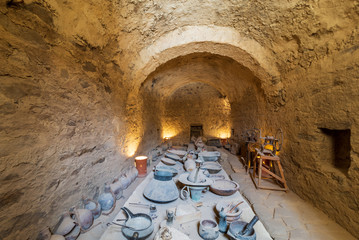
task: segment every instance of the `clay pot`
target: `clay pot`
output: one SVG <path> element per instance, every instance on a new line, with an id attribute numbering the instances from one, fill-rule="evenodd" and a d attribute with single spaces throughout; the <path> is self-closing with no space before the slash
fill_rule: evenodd
<path id="1" fill-rule="evenodd" d="M 81 230 L 86 230 L 90 228 L 93 223 L 93 216 L 91 211 L 87 209 L 80 209 L 74 208 L 70 210 L 70 213 L 74 214 L 75 219 L 77 223 L 81 228 Z"/>
<path id="2" fill-rule="evenodd" d="M 104 213 L 102 214 L 106 215 L 110 214 L 113 210 L 116 202 L 116 198 L 114 194 L 111 191 L 110 185 L 107 183 L 105 183 L 105 186 L 104 193 L 101 194 L 98 199 L 98 202 L 101 206 L 102 211 L 112 210 L 108 213 Z"/>
<path id="3" fill-rule="evenodd" d="M 52 235 L 50 239 L 51 240 L 65 240 L 65 237 L 61 236 L 63 235 L 59 235 L 55 234 L 57 235 Z"/>
<path id="4" fill-rule="evenodd" d="M 138 171 L 136 167 L 132 166 L 131 166 L 130 170 L 131 168 L 131 174 L 132 178 L 131 176 L 132 182 L 137 178 L 139 172 Z"/>
<path id="5" fill-rule="evenodd" d="M 137 156 L 135 159 L 136 167 L 138 171 L 138 177 L 145 177 L 147 174 L 147 158 L 148 160 L 147 156 Z"/>
<path id="6" fill-rule="evenodd" d="M 55 227 L 56 230 L 54 231 L 55 235 L 61 235 L 63 236 L 67 234 L 75 227 L 76 223 L 76 221 L 72 218 L 71 217 L 69 213 L 64 213 L 61 218 L 59 223 L 58 224 L 57 228 Z"/>
<path id="7" fill-rule="evenodd" d="M 208 240 L 212 240 L 217 239 L 219 235 L 219 231 L 217 223 L 215 221 L 211 220 L 207 219 L 209 220 L 204 220 L 200 221 L 199 234 L 203 239 Z"/>
<path id="8" fill-rule="evenodd" d="M 80 226 L 76 226 L 70 233 L 65 236 L 65 240 L 76 240 L 80 234 L 81 230 L 81 227 Z"/>
<path id="9" fill-rule="evenodd" d="M 117 200 L 121 198 L 123 193 L 123 185 L 119 180 L 117 177 L 112 183 L 111 185 L 110 183 L 110 188 L 112 192 L 115 196 Z"/>
<path id="10" fill-rule="evenodd" d="M 122 186 L 123 189 L 127 189 L 130 184 L 131 184 L 131 180 L 126 174 L 126 172 L 125 172 L 120 176 L 119 181 L 121 182 Z"/>
<path id="11" fill-rule="evenodd" d="M 84 208 L 89 210 L 91 211 L 94 218 L 95 219 L 97 219 L 101 214 L 101 207 L 99 203 L 91 199 L 87 199 L 83 198 L 83 200 Z"/>

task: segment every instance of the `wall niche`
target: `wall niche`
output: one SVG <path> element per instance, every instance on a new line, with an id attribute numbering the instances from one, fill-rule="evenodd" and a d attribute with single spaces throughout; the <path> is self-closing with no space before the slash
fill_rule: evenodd
<path id="1" fill-rule="evenodd" d="M 322 161 L 325 169 L 333 171 L 339 171 L 345 174 L 347 174 L 351 164 L 351 159 L 350 154 L 351 148 L 350 141 L 351 133 L 350 129 L 340 129 L 319 128 L 323 134 L 323 146 L 322 150 L 326 152 L 326 154 L 322 155 Z"/>

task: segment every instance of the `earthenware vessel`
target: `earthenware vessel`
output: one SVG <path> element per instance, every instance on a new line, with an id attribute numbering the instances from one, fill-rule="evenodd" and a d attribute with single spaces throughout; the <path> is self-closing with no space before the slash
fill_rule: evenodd
<path id="1" fill-rule="evenodd" d="M 172 178 L 173 176 L 174 175 L 170 172 L 166 171 L 160 171 L 156 170 L 154 173 L 154 177 L 149 183 L 146 187 L 143 194 L 148 199 L 155 202 L 161 203 L 165 203 L 170 202 L 175 200 L 179 197 L 179 193 L 176 185 Z"/>
<path id="2" fill-rule="evenodd" d="M 180 193 L 181 199 L 186 200 L 190 196 L 192 200 L 196 202 L 200 202 L 202 194 L 208 187 L 204 186 L 200 187 L 196 186 L 186 186 L 182 188 Z"/>
<path id="3" fill-rule="evenodd" d="M 89 210 L 91 211 L 94 218 L 95 219 L 96 219 L 100 216 L 102 211 L 101 206 L 99 203 L 91 199 L 87 198 L 88 199 L 83 198 L 83 200 L 84 208 Z"/>
<path id="4" fill-rule="evenodd" d="M 230 224 L 228 232 L 227 232 L 229 236 L 230 236 L 232 240 L 255 240 L 256 238 L 256 234 L 254 229 L 253 228 L 254 224 L 258 221 L 258 217 L 256 216 L 254 216 L 250 223 L 245 222 L 241 221 L 237 221 Z"/>
<path id="5" fill-rule="evenodd" d="M 86 230 L 90 228 L 93 223 L 93 216 L 91 211 L 87 209 L 78 209 L 75 207 L 71 209 L 70 208 L 70 213 L 74 214 L 76 222 L 81 228 L 81 230 Z"/>
<path id="6" fill-rule="evenodd" d="M 75 227 L 76 223 L 76 222 L 70 215 L 70 213 L 66 212 L 68 213 L 63 214 L 57 226 L 58 227 L 55 227 L 56 230 L 54 231 L 55 235 L 61 235 L 63 236 L 67 234 Z"/>
<path id="7" fill-rule="evenodd" d="M 199 234 L 203 239 L 208 240 L 212 240 L 217 239 L 219 235 L 219 231 L 218 226 L 216 222 L 212 220 L 206 219 L 207 220 L 202 220 L 200 221 Z"/>
<path id="8" fill-rule="evenodd" d="M 127 216 L 127 220 L 125 222 L 124 227 L 122 227 L 122 232 L 127 239 L 145 239 L 153 232 L 154 228 L 152 220 L 150 216 L 142 213 L 134 214 L 127 208 L 125 207 L 120 208 L 125 212 Z"/>
<path id="9" fill-rule="evenodd" d="M 76 226 L 69 234 L 65 235 L 65 240 L 76 240 L 80 234 L 81 230 L 81 227 L 80 226 Z"/>
<path id="10" fill-rule="evenodd" d="M 51 240 L 65 240 L 65 237 L 61 236 L 63 235 L 59 235 L 55 234 L 57 235 L 52 235 L 50 239 Z"/>
<path id="11" fill-rule="evenodd" d="M 220 200 L 216 205 L 216 209 L 218 213 L 218 215 L 223 207 L 225 214 L 226 212 L 226 219 L 228 223 L 230 223 L 238 220 L 240 217 L 242 213 L 242 211 L 240 207 L 242 205 L 237 206 L 236 205 L 240 202 L 226 199 L 223 200 Z M 236 207 L 233 210 L 233 208 L 235 205 Z M 232 210 L 230 213 L 229 210 Z"/>
<path id="12" fill-rule="evenodd" d="M 137 177 L 139 172 L 138 171 L 136 167 L 132 166 L 131 167 L 130 169 L 131 173 L 131 177 L 132 183 Z"/>
<path id="13" fill-rule="evenodd" d="M 222 179 L 216 179 L 210 186 L 210 190 L 213 192 L 218 195 L 224 196 L 228 196 L 233 194 L 239 189 L 239 185 L 236 182 L 228 180 Z"/>
<path id="14" fill-rule="evenodd" d="M 138 171 L 138 177 L 145 177 L 147 174 L 147 167 L 148 157 L 146 156 L 137 156 L 136 158 L 135 156 L 135 161 L 136 167 Z"/>
<path id="15" fill-rule="evenodd" d="M 122 182 L 120 182 L 118 178 L 117 179 L 116 177 L 112 183 L 111 185 L 110 183 L 110 188 L 112 192 L 115 196 L 117 200 L 121 198 L 123 193 L 123 186 Z"/>
<path id="16" fill-rule="evenodd" d="M 219 231 L 223 233 L 225 233 L 227 230 L 227 226 L 228 226 L 226 218 L 227 218 L 226 213 L 224 210 L 224 209 L 223 207 L 219 213 L 220 218 L 219 221 Z"/>
<path id="17" fill-rule="evenodd" d="M 114 206 L 116 199 L 114 195 L 111 191 L 110 185 L 107 183 L 105 183 L 105 186 L 104 193 L 101 194 L 98 199 L 98 202 L 101 206 L 102 211 L 106 211 L 110 210 Z"/>
<path id="18" fill-rule="evenodd" d="M 131 179 L 127 176 L 125 172 L 123 172 L 119 178 L 120 183 L 121 181 L 122 187 L 123 189 L 127 189 L 128 187 L 131 183 Z"/>

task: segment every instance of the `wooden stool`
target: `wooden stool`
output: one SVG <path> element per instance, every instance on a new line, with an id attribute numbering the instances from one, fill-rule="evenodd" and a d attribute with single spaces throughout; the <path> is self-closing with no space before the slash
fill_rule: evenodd
<path id="1" fill-rule="evenodd" d="M 278 156 L 274 156 L 270 151 L 262 151 L 257 148 L 256 149 L 256 153 L 253 159 L 253 171 L 251 175 L 253 181 L 256 187 L 256 188 L 272 190 L 276 190 L 287 191 L 288 189 L 285 178 L 284 177 L 283 170 L 280 162 L 280 158 Z M 270 176 L 276 180 L 279 181 L 279 185 L 283 184 L 283 187 L 281 186 L 277 188 L 273 187 L 266 187 L 261 184 L 261 182 L 264 178 L 263 177 L 263 173 L 265 173 L 269 176 Z M 273 170 L 274 171 L 272 171 L 262 164 L 265 160 L 266 161 L 272 166 Z M 278 175 L 274 172 L 275 166 L 277 166 L 279 170 L 279 175 Z M 258 176 L 257 173 L 257 168 L 258 170 Z M 258 183 L 256 179 L 257 179 L 258 177 Z"/>

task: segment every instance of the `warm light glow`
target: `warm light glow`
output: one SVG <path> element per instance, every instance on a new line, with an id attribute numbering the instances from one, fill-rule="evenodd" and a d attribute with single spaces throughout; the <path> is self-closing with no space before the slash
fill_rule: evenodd
<path id="1" fill-rule="evenodd" d="M 138 138 L 130 137 L 129 140 L 127 147 L 126 152 L 127 157 L 133 157 L 135 154 L 137 150 L 139 143 L 139 142 Z"/>
<path id="2" fill-rule="evenodd" d="M 135 160 L 145 160 L 149 157 L 145 156 L 139 156 L 135 157 Z"/>
<path id="3" fill-rule="evenodd" d="M 177 135 L 178 133 L 178 132 L 175 128 L 171 127 L 166 127 L 168 128 L 163 129 L 162 135 L 163 139 L 167 140 Z"/>
<path id="4" fill-rule="evenodd" d="M 231 137 L 230 136 L 231 134 L 227 132 L 222 132 L 220 133 L 219 134 L 219 138 L 223 139 L 227 139 Z"/>

